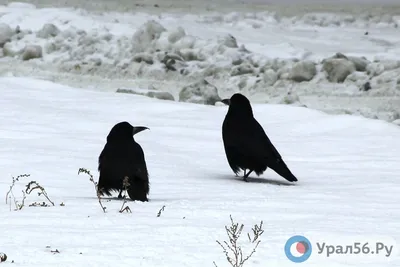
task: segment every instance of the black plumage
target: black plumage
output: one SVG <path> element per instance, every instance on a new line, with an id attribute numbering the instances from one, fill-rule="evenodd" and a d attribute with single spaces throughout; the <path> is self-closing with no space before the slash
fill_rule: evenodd
<path id="1" fill-rule="evenodd" d="M 107 137 L 107 141 L 98 159 L 98 170 L 100 174 L 98 184 L 98 192 L 102 195 L 106 194 L 111 197 L 111 191 L 119 191 L 118 198 L 122 198 L 122 192 L 124 188 L 123 182 L 125 177 L 128 177 L 129 186 L 127 188 L 128 195 L 133 200 L 148 201 L 147 196 L 149 192 L 149 178 L 144 153 L 140 145 L 134 139 L 134 135 L 149 128 L 141 126 L 133 126 L 127 122 L 120 122 L 113 127 Z"/>
<path id="2" fill-rule="evenodd" d="M 236 176 L 242 169 L 244 172 L 243 180 L 247 181 L 247 177 L 254 171 L 259 177 L 269 167 L 285 179 L 291 182 L 297 181 L 297 178 L 293 175 L 268 137 L 262 127 L 254 117 L 250 101 L 243 95 L 238 93 L 233 95 L 230 99 L 224 99 L 220 101 L 229 106 L 229 108 L 223 123 L 222 130 L 222 134 L 226 156 L 229 164 Z"/>

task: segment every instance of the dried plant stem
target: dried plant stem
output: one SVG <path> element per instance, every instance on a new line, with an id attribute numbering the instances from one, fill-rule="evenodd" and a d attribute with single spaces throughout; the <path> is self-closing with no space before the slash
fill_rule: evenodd
<path id="1" fill-rule="evenodd" d="M 260 225 L 255 225 L 252 229 L 254 237 L 252 239 L 248 233 L 247 235 L 250 243 L 256 244 L 255 245 L 251 253 L 247 256 L 243 258 L 243 253 L 242 249 L 238 244 L 238 240 L 242 232 L 244 226 L 242 223 L 239 227 L 239 224 L 234 222 L 230 215 L 231 223 L 230 227 L 226 226 L 225 227 L 226 232 L 228 236 L 229 241 L 219 242 L 221 241 L 216 241 L 220 246 L 222 248 L 227 260 L 232 267 L 241 267 L 252 257 L 261 241 L 259 238 L 264 232 L 262 228 L 263 222 L 261 221 Z M 213 261 L 214 266 L 218 267 L 216 263 Z"/>
<path id="2" fill-rule="evenodd" d="M 90 181 L 94 184 L 98 201 L 104 213 L 106 213 L 106 207 L 104 207 L 101 201 L 101 196 L 99 191 L 98 190 L 98 186 L 96 182 L 94 181 L 93 176 L 90 172 L 90 171 L 84 168 L 80 168 L 78 171 L 78 176 L 80 173 L 84 173 L 86 174 L 90 177 Z"/>

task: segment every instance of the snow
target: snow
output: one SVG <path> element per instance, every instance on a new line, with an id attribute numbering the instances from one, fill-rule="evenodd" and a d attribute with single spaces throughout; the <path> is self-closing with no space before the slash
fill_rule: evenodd
<path id="1" fill-rule="evenodd" d="M 276 7 L 274 0 L 266 9 L 259 0 L 253 0 L 254 5 L 233 1 L 228 5 L 220 1 L 170 0 L 161 3 L 151 0 L 135 5 L 129 0 L 108 1 L 44 0 L 21 3 L 6 1 L 0 5 L 0 39 L 5 45 L 0 51 L 0 167 L 1 173 L 0 192 L 7 193 L 13 177 L 26 173 L 32 176 L 21 178 L 13 190 L 16 199 L 21 203 L 23 190 L 29 181 L 34 180 L 44 187 L 55 206 L 45 207 L 26 207 L 14 212 L 14 203 L 0 204 L 0 253 L 5 253 L 16 266 L 191 266 L 229 266 L 216 240 L 226 240 L 225 225 L 230 225 L 229 214 L 236 221 L 245 225 L 242 241 L 245 253 L 250 251 L 245 234 L 262 219 L 265 232 L 256 253 L 245 266 L 295 266 L 286 257 L 283 249 L 286 241 L 293 235 L 304 235 L 313 242 L 313 254 L 304 266 L 372 266 L 399 266 L 400 215 L 398 178 L 400 155 L 400 18 L 396 7 L 373 7 L 369 10 L 356 0 L 336 2 L 329 8 L 303 0 L 308 4 Z M 228 107 L 186 103 L 190 100 L 210 97 L 201 86 L 183 102 L 179 102 L 181 90 L 191 84 L 210 84 L 213 95 L 225 98 L 242 91 L 251 100 L 255 115 L 300 182 L 289 185 L 271 170 L 247 183 L 234 176 L 226 160 L 222 143 L 221 128 Z M 150 176 L 150 203 L 127 203 L 133 213 L 118 213 L 123 201 L 112 198 L 103 200 L 107 213 L 102 212 L 89 177 L 78 173 L 79 168 L 88 168 L 98 181 L 97 160 L 111 127 L 122 120 L 151 129 L 134 136 L 144 149 Z M 346 246 L 356 242 L 382 242 L 395 247 L 391 255 L 333 255 L 328 258 L 318 254 L 317 241 Z M 323 70 L 323 61 L 340 52 L 366 69 L 357 70 L 346 77 L 343 83 L 329 82 Z M 25 205 L 46 200 L 32 192 L 25 200 Z M 298 61 L 296 75 L 307 81 L 292 81 L 293 67 Z M 37 58 L 28 60 L 22 54 L 32 50 Z M 371 90 L 360 91 L 368 80 Z M 356 3 L 351 9 L 348 2 Z M 165 206 L 158 218 L 157 213 Z"/>
<path id="2" fill-rule="evenodd" d="M 290 185 L 271 170 L 247 183 L 234 176 L 227 163 L 222 145 L 221 126 L 227 110 L 227 106 L 212 106 L 160 100 L 132 94 L 121 94 L 76 88 L 38 79 L 18 77 L 0 77 L 0 89 L 2 96 L 0 100 L 0 166 L 1 174 L 0 191 L 6 194 L 11 184 L 11 176 L 27 173 L 30 177 L 22 179 L 13 190 L 17 199 L 21 201 L 23 185 L 33 179 L 41 184 L 56 205 L 49 207 L 25 207 L 18 211 L 9 211 L 10 205 L 0 204 L 0 227 L 3 231 L 0 250 L 8 256 L 7 262 L 14 260 L 16 266 L 155 266 L 212 266 L 214 260 L 220 266 L 229 266 L 216 240 L 226 240 L 224 226 L 229 224 L 229 214 L 236 221 L 245 225 L 244 233 L 251 231 L 250 227 L 263 220 L 265 233 L 256 252 L 246 266 L 295 266 L 286 257 L 283 250 L 286 240 L 293 235 L 318 236 L 326 241 L 357 242 L 353 237 L 369 241 L 397 240 L 394 251 L 398 250 L 400 212 L 398 206 L 400 191 L 398 184 L 400 153 L 400 131 L 398 126 L 382 121 L 347 115 L 330 115 L 310 109 L 283 105 L 252 104 L 255 115 L 300 182 Z M 151 128 L 135 137 L 144 150 L 150 175 L 151 188 L 148 203 L 127 202 L 133 213 L 118 213 L 122 203 L 117 199 L 103 200 L 107 213 L 102 212 L 88 177 L 77 173 L 79 168 L 84 167 L 91 171 L 97 181 L 97 158 L 105 143 L 105 139 L 113 124 L 124 120 Z M 324 257 L 316 254 L 318 247 L 313 247 L 314 253 L 305 266 L 399 266 L 399 257 L 375 256 L 366 261 L 363 255 Z M 44 198 L 33 194 L 27 196 L 26 205 Z M 165 204 L 165 209 L 159 218 L 156 214 Z M 246 244 L 247 237 L 243 236 L 241 243 Z M 56 249 L 61 253 L 50 253 Z M 245 252 L 252 248 L 245 246 Z"/>

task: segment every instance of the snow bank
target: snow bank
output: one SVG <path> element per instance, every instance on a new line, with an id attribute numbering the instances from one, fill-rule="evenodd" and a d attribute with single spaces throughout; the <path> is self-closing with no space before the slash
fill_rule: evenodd
<path id="1" fill-rule="evenodd" d="M 264 102 L 294 104 L 317 108 L 312 102 L 304 103 L 305 96 L 318 94 L 349 97 L 377 96 L 400 97 L 400 58 L 393 57 L 400 49 L 395 44 L 400 42 L 400 37 L 392 36 L 400 20 L 388 15 L 376 17 L 366 15 L 316 14 L 287 18 L 268 13 L 238 13 L 207 15 L 178 15 L 112 14 L 94 15 L 82 10 L 75 11 L 67 9 L 36 9 L 29 5 L 14 4 L 0 8 L 3 14 L 0 26 L 0 44 L 3 48 L 2 55 L 9 60 L 23 60 L 28 64 L 47 70 L 78 75 L 86 75 L 111 79 L 146 79 L 150 81 L 176 81 L 176 88 L 160 88 L 165 99 L 207 104 L 215 104 L 220 95 L 224 97 L 238 91 Z M 356 113 L 364 116 L 392 121 L 399 119 L 400 105 L 386 106 L 384 111 L 361 109 L 335 109 L 347 113 Z M 346 43 L 370 52 L 364 56 L 354 52 L 346 53 L 349 47 L 339 46 Z M 297 41 L 297 46 L 307 41 L 301 49 L 292 44 Z M 334 40 L 337 31 L 342 38 Z M 156 97 L 150 90 L 145 95 Z M 351 39 L 357 37 L 356 42 Z"/>
<path id="2" fill-rule="evenodd" d="M 353 15 L 354 14 L 326 13 L 313 13 L 315 12 L 289 17 L 281 17 L 275 12 L 243 13 L 233 12 L 228 14 L 219 14 L 207 15 L 200 18 L 199 21 L 208 22 L 208 23 L 223 22 L 236 24 L 249 23 L 254 28 L 259 28 L 263 27 L 265 23 L 280 23 L 286 25 L 307 25 L 321 27 L 346 27 L 350 26 L 363 27 L 376 27 L 380 28 L 385 27 L 392 27 L 397 28 L 400 23 L 400 17 L 395 15 L 385 14 L 377 15 L 373 15 L 367 12 L 363 14 Z"/>

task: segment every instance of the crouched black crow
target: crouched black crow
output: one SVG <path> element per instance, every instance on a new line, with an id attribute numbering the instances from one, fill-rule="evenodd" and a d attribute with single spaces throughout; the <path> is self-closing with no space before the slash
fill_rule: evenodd
<path id="1" fill-rule="evenodd" d="M 230 99 L 224 99 L 220 101 L 229 106 L 229 108 L 223 123 L 222 130 L 222 134 L 226 156 L 229 164 L 231 168 L 236 175 L 242 170 L 244 171 L 244 179 L 247 183 L 247 177 L 254 171 L 259 176 L 269 167 L 285 179 L 291 182 L 297 181 L 297 179 L 291 172 L 261 126 L 254 117 L 250 101 L 243 95 L 238 93 L 233 95 Z"/>
<path id="2" fill-rule="evenodd" d="M 149 128 L 141 126 L 133 126 L 127 122 L 120 122 L 113 127 L 107 137 L 107 141 L 98 159 L 98 170 L 100 174 L 98 184 L 98 191 L 100 195 L 106 195 L 111 196 L 111 191 L 119 191 L 118 198 L 122 198 L 122 192 L 124 188 L 123 182 L 125 177 L 128 177 L 128 183 L 127 190 L 129 197 L 133 200 L 148 201 L 147 196 L 149 192 L 149 178 L 144 153 L 140 145 L 134 139 L 134 135 Z"/>

